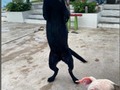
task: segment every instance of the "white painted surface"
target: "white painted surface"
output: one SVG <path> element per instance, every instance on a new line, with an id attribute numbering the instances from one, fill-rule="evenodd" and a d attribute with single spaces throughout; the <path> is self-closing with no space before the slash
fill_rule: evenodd
<path id="1" fill-rule="evenodd" d="M 84 27 L 97 28 L 98 21 L 99 13 L 83 13 L 81 17 L 78 17 L 78 27 Z"/>
<path id="2" fill-rule="evenodd" d="M 120 11 L 118 10 L 104 10 L 100 13 L 104 16 L 120 16 Z"/>
<path id="3" fill-rule="evenodd" d="M 118 4 L 105 4 L 104 7 L 104 9 L 111 9 L 112 11 L 112 9 L 116 10 L 120 10 L 120 5 Z"/>
<path id="4" fill-rule="evenodd" d="M 34 20 L 34 18 L 39 19 L 43 19 L 43 15 L 42 14 L 40 15 L 29 15 L 29 18 L 33 18 Z"/>
<path id="5" fill-rule="evenodd" d="M 103 23 L 99 23 L 98 26 L 100 28 L 115 28 L 119 29 L 120 28 L 120 24 L 111 24 Z"/>
<path id="6" fill-rule="evenodd" d="M 2 12 L 1 15 L 2 17 L 6 17 L 6 12 Z"/>
<path id="7" fill-rule="evenodd" d="M 41 13 L 42 15 L 43 11 L 42 9 L 35 9 L 31 12 L 36 13 Z"/>
<path id="8" fill-rule="evenodd" d="M 6 12 L 3 12 L 2 10 L 1 17 L 1 21 L 7 21 L 7 17 Z"/>
<path id="9" fill-rule="evenodd" d="M 1 17 L 1 21 L 7 21 L 7 17 Z"/>
<path id="10" fill-rule="evenodd" d="M 30 19 L 25 19 L 26 24 L 27 23 L 40 24 L 46 24 L 46 21 L 44 20 Z"/>
<path id="11" fill-rule="evenodd" d="M 120 28 L 120 10 L 119 12 L 120 9 L 118 4 L 104 4 L 106 5 L 102 5 L 103 10 L 101 12 L 101 17 L 99 18 L 99 22 L 98 27 L 101 28 L 99 27 L 103 28 L 105 27 L 106 28 Z"/>
<path id="12" fill-rule="evenodd" d="M 116 23 L 120 23 L 120 18 L 110 17 L 101 17 L 100 20 L 100 22 L 103 22 L 114 23 L 112 24 Z"/>
<path id="13" fill-rule="evenodd" d="M 25 11 L 23 12 L 6 12 L 7 14 L 7 21 L 10 22 L 19 22 L 23 23 L 25 19 L 25 17 L 26 19 L 31 11 Z"/>
<path id="14" fill-rule="evenodd" d="M 32 8 L 35 9 L 39 8 L 42 9 L 43 5 L 43 3 L 41 2 L 39 3 L 32 3 Z"/>

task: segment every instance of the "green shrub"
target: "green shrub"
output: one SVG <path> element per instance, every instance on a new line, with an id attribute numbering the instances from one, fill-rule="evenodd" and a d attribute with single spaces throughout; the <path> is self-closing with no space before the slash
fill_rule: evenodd
<path id="1" fill-rule="evenodd" d="M 77 13 L 85 13 L 85 8 L 87 5 L 88 9 L 88 13 L 95 13 L 96 11 L 95 6 L 96 8 L 97 3 L 95 2 L 87 2 L 87 0 L 77 0 L 73 2 L 72 3 L 72 4 L 74 8 L 74 12 Z"/>
<path id="2" fill-rule="evenodd" d="M 96 8 L 97 3 L 95 2 L 91 2 L 87 5 L 88 7 L 88 13 L 95 13 L 96 11 L 95 6 Z"/>
<path id="3" fill-rule="evenodd" d="M 7 12 L 8 11 L 26 11 L 31 9 L 31 3 L 21 3 L 11 2 L 7 4 L 5 8 Z"/>
<path id="4" fill-rule="evenodd" d="M 8 3 L 5 7 L 6 11 L 16 11 L 17 4 L 16 4 L 12 2 Z"/>

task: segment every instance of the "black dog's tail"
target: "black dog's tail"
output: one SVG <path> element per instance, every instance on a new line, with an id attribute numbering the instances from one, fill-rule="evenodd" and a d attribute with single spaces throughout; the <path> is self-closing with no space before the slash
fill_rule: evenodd
<path id="1" fill-rule="evenodd" d="M 87 63 L 88 62 L 79 55 L 71 49 L 69 48 L 72 55 L 83 62 L 83 63 Z"/>

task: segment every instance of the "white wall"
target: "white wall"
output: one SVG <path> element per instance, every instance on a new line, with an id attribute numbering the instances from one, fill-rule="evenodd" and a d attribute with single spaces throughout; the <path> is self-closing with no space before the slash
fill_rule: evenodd
<path id="1" fill-rule="evenodd" d="M 28 16 L 30 12 L 31 14 L 31 11 L 25 11 L 23 12 L 6 12 L 7 14 L 7 21 L 10 22 L 21 22 L 21 23 L 25 22 L 25 20 Z"/>
<path id="2" fill-rule="evenodd" d="M 82 16 L 79 17 L 78 15 L 78 27 L 81 28 L 79 27 L 84 27 L 97 28 L 99 19 L 100 17 L 100 13 L 82 13 Z M 74 17 L 71 17 L 71 21 L 74 21 Z M 71 26 L 73 27 L 74 24 L 72 22 Z"/>
<path id="3" fill-rule="evenodd" d="M 80 27 L 86 27 L 97 28 L 98 20 L 98 15 L 96 13 L 92 14 L 88 14 L 87 12 L 87 14 L 85 13 L 80 17 L 78 17 L 79 28 Z"/>

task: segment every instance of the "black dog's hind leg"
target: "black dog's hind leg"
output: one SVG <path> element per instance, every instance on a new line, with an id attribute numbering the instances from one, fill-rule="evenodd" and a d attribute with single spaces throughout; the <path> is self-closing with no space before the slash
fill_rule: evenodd
<path id="1" fill-rule="evenodd" d="M 59 69 L 56 67 L 56 66 L 59 61 L 59 56 L 58 58 L 57 54 L 55 54 L 51 52 L 50 51 L 49 61 L 49 65 L 50 69 L 54 71 L 54 74 L 50 77 L 48 78 L 48 82 L 53 82 L 54 81 Z"/>
<path id="2" fill-rule="evenodd" d="M 78 80 L 74 75 L 72 71 L 74 67 L 73 60 L 72 56 L 70 52 L 69 52 L 65 54 L 64 54 L 62 58 L 65 63 L 67 64 L 69 69 L 68 70 L 71 77 L 74 83 L 79 84 L 75 81 Z"/>

